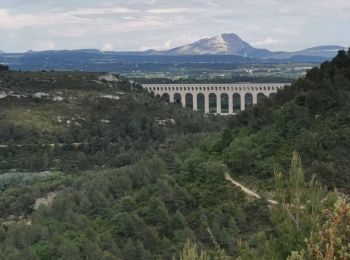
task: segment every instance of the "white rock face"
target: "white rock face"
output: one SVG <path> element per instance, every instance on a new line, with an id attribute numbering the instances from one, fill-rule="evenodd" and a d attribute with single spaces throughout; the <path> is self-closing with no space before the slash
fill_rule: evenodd
<path id="1" fill-rule="evenodd" d="M 16 94 L 12 91 L 11 91 L 7 93 L 5 92 L 1 92 L 0 95 L 0 99 L 1 99 L 5 98 L 9 96 L 9 97 L 24 98 L 28 96 Z"/>
<path id="2" fill-rule="evenodd" d="M 62 101 L 65 99 L 63 97 L 59 96 L 54 96 L 53 99 L 53 101 Z"/>
<path id="3" fill-rule="evenodd" d="M 99 97 L 103 98 L 110 99 L 116 100 L 119 100 L 121 98 L 119 96 L 109 95 L 103 95 Z"/>
<path id="4" fill-rule="evenodd" d="M 11 91 L 7 93 L 5 92 L 0 92 L 0 99 L 3 99 L 7 97 L 25 98 L 30 97 L 38 99 L 50 99 L 54 101 L 62 101 L 65 99 L 61 96 L 57 95 L 55 95 L 51 97 L 48 93 L 40 92 L 35 93 L 30 96 L 26 95 L 15 94 L 13 91 Z"/>
<path id="5" fill-rule="evenodd" d="M 99 77 L 99 80 L 101 81 L 114 82 L 118 82 L 122 80 L 115 75 L 110 73 L 109 74 L 103 75 Z"/>
<path id="6" fill-rule="evenodd" d="M 44 98 L 48 98 L 49 96 L 49 94 L 48 93 L 38 92 L 32 95 L 34 96 L 32 97 L 41 99 Z"/>
<path id="7" fill-rule="evenodd" d="M 50 206 L 52 203 L 54 199 L 57 195 L 57 193 L 53 192 L 46 194 L 46 196 L 41 198 L 39 198 L 35 201 L 34 208 L 36 210 L 42 205 L 46 206 Z"/>
<path id="8" fill-rule="evenodd" d="M 165 120 L 158 119 L 157 121 L 158 125 L 163 126 L 167 125 L 168 123 L 175 124 L 176 124 L 176 121 L 173 119 L 163 119 Z"/>
<path id="9" fill-rule="evenodd" d="M 0 99 L 6 98 L 8 95 L 7 93 L 3 92 L 1 92 L 0 95 Z"/>

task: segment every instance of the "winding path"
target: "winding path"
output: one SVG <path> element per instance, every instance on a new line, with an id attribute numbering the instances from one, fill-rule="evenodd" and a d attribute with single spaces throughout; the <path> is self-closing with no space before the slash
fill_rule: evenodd
<path id="1" fill-rule="evenodd" d="M 226 180 L 230 182 L 234 185 L 238 187 L 245 193 L 248 195 L 258 199 L 259 199 L 263 198 L 258 194 L 249 189 L 233 179 L 230 175 L 230 174 L 226 172 L 225 175 L 224 174 Z M 266 199 L 267 202 L 274 205 L 278 204 L 278 202 L 274 200 Z"/>

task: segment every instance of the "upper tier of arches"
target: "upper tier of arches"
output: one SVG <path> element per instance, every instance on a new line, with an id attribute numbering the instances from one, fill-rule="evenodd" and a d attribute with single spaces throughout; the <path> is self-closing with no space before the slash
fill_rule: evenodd
<path id="1" fill-rule="evenodd" d="M 283 88 L 284 85 L 280 84 L 272 83 L 273 84 L 260 85 L 239 85 L 235 86 L 225 85 L 221 86 L 213 85 L 205 85 L 201 86 L 195 85 L 175 85 L 169 84 L 168 86 L 155 84 L 153 85 L 147 85 L 149 84 L 144 85 L 147 90 L 156 92 L 157 91 L 276 91 L 279 89 Z"/>
<path id="2" fill-rule="evenodd" d="M 263 103 L 265 99 L 266 99 L 277 93 L 279 89 L 283 88 L 286 84 L 277 83 L 249 84 L 245 83 L 246 84 L 204 84 L 200 85 L 190 84 L 163 84 L 143 85 L 147 90 L 155 96 L 162 97 L 163 100 L 174 103 L 180 103 L 184 107 L 208 113 L 233 114 L 243 110 L 256 104 Z"/>

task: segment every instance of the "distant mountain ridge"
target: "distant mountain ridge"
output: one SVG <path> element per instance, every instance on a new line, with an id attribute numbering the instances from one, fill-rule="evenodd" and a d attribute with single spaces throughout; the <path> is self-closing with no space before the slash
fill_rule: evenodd
<path id="1" fill-rule="evenodd" d="M 290 52 L 283 51 L 273 52 L 266 49 L 256 48 L 252 46 L 247 42 L 241 39 L 237 34 L 231 33 L 225 33 L 220 35 L 209 38 L 205 38 L 190 44 L 163 51 L 154 50 L 140 51 L 124 51 L 120 52 L 116 51 L 102 51 L 95 49 L 60 50 L 33 51 L 29 51 L 25 53 L 15 53 L 18 54 L 34 54 L 38 53 L 43 54 L 50 54 L 85 53 L 89 55 L 101 55 L 105 54 L 110 55 L 149 55 L 156 56 L 160 55 L 167 56 L 182 56 L 211 55 L 229 55 L 257 59 L 294 59 L 294 58 L 298 59 L 302 58 L 306 60 L 320 60 L 329 59 L 335 57 L 338 51 L 342 49 L 346 49 L 346 47 L 333 45 L 319 46 L 313 47 L 298 51 Z M 3 55 L 9 54 L 0 50 L 0 54 Z"/>
<path id="2" fill-rule="evenodd" d="M 269 50 L 263 49 L 254 48 L 248 43 L 242 40 L 238 35 L 232 33 L 230 34 L 224 34 L 210 38 L 202 39 L 194 43 L 187 45 L 179 47 L 163 52 L 162 54 L 175 55 L 236 55 L 246 57 L 255 57 L 253 58 L 268 56 L 272 54 Z"/>
<path id="3" fill-rule="evenodd" d="M 216 37 L 202 39 L 194 43 L 180 47 L 175 48 L 171 50 L 167 51 L 167 53 L 181 54 L 182 55 L 187 54 L 191 55 L 195 54 L 204 55 L 222 54 L 229 55 L 244 55 L 246 51 L 250 50 L 252 47 L 246 42 L 241 39 L 235 34 L 223 34 Z"/>
<path id="4" fill-rule="evenodd" d="M 123 73 L 133 71 L 149 71 L 155 69 L 163 69 L 167 66 L 176 66 L 179 64 L 208 64 L 208 66 L 215 66 L 209 64 L 222 64 L 219 66 L 227 66 L 224 64 L 247 64 L 284 63 L 310 63 L 319 64 L 336 56 L 338 50 L 346 48 L 332 45 L 324 46 L 319 46 L 293 52 L 287 52 L 283 51 L 275 52 L 265 49 L 256 48 L 240 38 L 237 34 L 230 33 L 203 39 L 193 43 L 168 50 L 162 51 L 153 50 L 141 51 L 125 51 L 121 52 L 111 51 L 102 51 L 94 49 L 58 50 L 34 51 L 28 51 L 24 53 L 7 53 L 0 51 L 0 63 L 8 65 L 13 69 L 24 70 L 72 70 L 95 71 L 118 71 Z"/>
<path id="5" fill-rule="evenodd" d="M 266 49 L 255 48 L 243 40 L 237 35 L 233 33 L 227 34 L 226 33 L 221 35 L 203 39 L 193 43 L 165 51 L 149 51 L 153 54 L 172 55 L 234 55 L 252 58 L 261 58 L 284 59 L 289 59 L 295 56 L 305 56 L 333 58 L 340 49 L 345 49 L 345 47 L 332 45 L 328 46 L 318 46 L 294 52 L 287 52 L 283 51 L 277 52 L 273 52 Z"/>

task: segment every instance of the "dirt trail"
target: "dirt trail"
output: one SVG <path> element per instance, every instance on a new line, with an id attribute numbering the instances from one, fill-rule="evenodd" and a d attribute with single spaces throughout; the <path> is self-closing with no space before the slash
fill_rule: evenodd
<path id="1" fill-rule="evenodd" d="M 242 191 L 250 196 L 254 197 L 258 199 L 259 199 L 263 198 L 258 194 L 249 189 L 233 179 L 230 175 L 229 173 L 225 173 L 225 179 L 230 182 L 234 185 L 240 188 Z M 273 200 L 267 199 L 266 200 L 267 202 L 274 205 L 278 204 L 278 202 Z"/>

